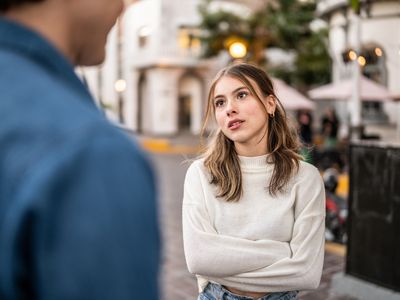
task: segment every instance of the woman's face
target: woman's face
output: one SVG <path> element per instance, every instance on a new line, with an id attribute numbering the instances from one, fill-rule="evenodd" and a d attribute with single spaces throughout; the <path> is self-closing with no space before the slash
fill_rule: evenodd
<path id="1" fill-rule="evenodd" d="M 225 136 L 234 142 L 236 150 L 239 155 L 250 156 L 262 155 L 267 153 L 267 122 L 268 116 L 265 110 L 272 114 L 275 110 L 275 102 L 273 96 L 268 96 L 263 99 L 263 103 L 260 102 L 241 81 L 235 78 L 227 76 L 223 76 L 215 85 L 214 94 L 212 99 L 217 123 Z M 250 78 L 250 81 L 257 92 L 261 95 L 258 86 Z"/>

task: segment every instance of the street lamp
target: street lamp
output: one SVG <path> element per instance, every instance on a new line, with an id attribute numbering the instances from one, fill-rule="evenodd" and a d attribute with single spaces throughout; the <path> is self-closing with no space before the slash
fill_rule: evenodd
<path id="1" fill-rule="evenodd" d="M 349 104 L 349 108 L 351 119 L 351 127 L 350 134 L 351 140 L 358 139 L 362 136 L 362 126 L 361 105 L 360 96 L 361 74 L 361 67 L 365 62 L 365 58 L 361 56 L 357 56 L 360 52 L 360 49 L 361 21 L 358 9 L 353 15 L 354 35 L 354 45 L 353 49 L 356 55 L 356 59 L 352 61 L 352 75 L 353 79 L 352 96 L 351 100 Z"/>
<path id="2" fill-rule="evenodd" d="M 225 46 L 227 49 L 230 55 L 233 59 L 243 59 L 247 54 L 248 50 L 247 46 L 247 42 L 245 40 L 235 37 L 231 37 L 225 42 Z"/>
<path id="3" fill-rule="evenodd" d="M 381 57 L 383 54 L 382 50 L 383 49 L 376 47 L 374 51 L 376 55 L 376 56 Z"/>
<path id="4" fill-rule="evenodd" d="M 121 79 L 123 74 L 122 69 L 122 63 L 123 61 L 122 56 L 123 28 L 122 29 L 123 23 L 123 16 L 121 15 L 118 19 L 116 24 L 117 28 L 117 50 L 116 48 L 117 54 L 116 52 L 117 58 L 117 78 L 118 78 L 114 84 L 114 88 L 117 93 L 118 97 L 118 115 L 119 121 L 122 125 L 124 123 L 124 119 L 123 106 L 124 106 L 122 94 L 125 90 L 126 88 L 126 84 L 125 80 Z"/>
<path id="5" fill-rule="evenodd" d="M 117 93 L 121 93 L 125 91 L 126 87 L 126 81 L 122 79 L 119 79 L 115 82 L 114 87 Z"/>
<path id="6" fill-rule="evenodd" d="M 351 60 L 353 61 L 357 59 L 357 54 L 354 50 L 350 50 L 348 55 L 350 59 Z"/>
<path id="7" fill-rule="evenodd" d="M 365 57 L 360 55 L 358 58 L 358 62 L 360 66 L 364 66 L 366 65 L 366 61 Z"/>
<path id="8" fill-rule="evenodd" d="M 238 42 L 235 42 L 230 45 L 228 50 L 230 55 L 234 58 L 236 59 L 240 59 L 245 57 L 247 53 L 247 48 L 245 44 L 241 42 L 237 41 Z"/>

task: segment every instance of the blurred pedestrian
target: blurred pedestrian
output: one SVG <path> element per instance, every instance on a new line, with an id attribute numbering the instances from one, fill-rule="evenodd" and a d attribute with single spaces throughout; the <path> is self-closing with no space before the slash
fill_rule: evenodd
<path id="1" fill-rule="evenodd" d="M 339 126 L 340 125 L 339 120 L 333 107 L 328 107 L 330 108 L 327 108 L 321 120 L 321 133 L 324 140 L 324 146 L 328 148 L 336 147 L 337 143 L 337 138 Z"/>
<path id="2" fill-rule="evenodd" d="M 1 0 L 0 5 L 0 201 L 0 299 L 73 300 L 108 300 L 157 299 L 157 284 L 159 249 L 158 228 L 155 207 L 155 187 L 152 170 L 147 160 L 132 140 L 103 117 L 86 88 L 74 73 L 74 65 L 93 65 L 103 62 L 107 35 L 123 8 L 123 0 Z"/>
<path id="3" fill-rule="evenodd" d="M 302 145 L 300 152 L 306 162 L 313 163 L 313 155 L 314 157 L 313 150 L 314 150 L 312 146 L 313 142 L 312 118 L 311 112 L 303 110 L 299 110 L 297 114 L 297 121 L 298 131 Z"/>
<path id="4" fill-rule="evenodd" d="M 312 144 L 313 142 L 313 136 L 312 123 L 313 121 L 311 113 L 309 111 L 299 110 L 297 114 L 297 118 L 299 129 L 299 133 L 301 140 L 304 144 L 308 146 Z"/>
<path id="5" fill-rule="evenodd" d="M 212 142 L 203 158 L 195 161 L 188 169 L 185 181 L 183 205 L 183 232 L 185 256 L 189 271 L 197 276 L 200 294 L 198 299 L 222 299 L 222 294 L 233 300 L 253 298 L 258 299 L 297 299 L 297 291 L 318 288 L 321 276 L 324 253 L 324 235 L 325 207 L 323 182 L 317 168 L 300 160 L 297 133 L 289 128 L 285 111 L 276 96 L 270 79 L 263 70 L 248 64 L 236 64 L 220 71 L 213 82 L 209 94 L 205 126 L 210 118 L 215 118 L 217 128 Z"/>

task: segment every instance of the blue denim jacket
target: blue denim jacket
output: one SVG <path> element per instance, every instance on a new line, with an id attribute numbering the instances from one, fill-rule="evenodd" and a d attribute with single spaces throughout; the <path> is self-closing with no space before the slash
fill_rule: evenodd
<path id="1" fill-rule="evenodd" d="M 54 47 L 37 34 L 20 25 L 0 17 L 0 299 L 41 299 L 45 300 L 82 299 L 126 300 L 139 299 L 153 300 L 158 298 L 157 279 L 159 260 L 159 236 L 156 209 L 155 185 L 152 171 L 147 160 L 131 139 L 108 123 L 96 107 L 91 96 L 74 72 L 73 67 Z"/>

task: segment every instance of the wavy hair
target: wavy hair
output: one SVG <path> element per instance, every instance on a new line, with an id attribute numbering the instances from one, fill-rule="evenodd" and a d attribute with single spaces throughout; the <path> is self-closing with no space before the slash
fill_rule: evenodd
<path id="1" fill-rule="evenodd" d="M 0 3 L 0 12 L 5 12 L 11 8 L 19 6 L 26 3 L 36 3 L 44 1 L 45 0 L 1 0 Z"/>
<path id="2" fill-rule="evenodd" d="M 268 186 L 269 193 L 274 196 L 283 190 L 293 174 L 298 171 L 300 156 L 299 152 L 300 148 L 300 143 L 296 130 L 289 125 L 286 113 L 281 103 L 275 94 L 272 82 L 264 70 L 256 66 L 245 63 L 240 63 L 229 66 L 223 69 L 217 74 L 212 83 L 209 91 L 206 112 L 203 124 L 202 135 L 203 137 L 210 119 L 215 118 L 215 108 L 213 104 L 214 91 L 217 84 L 221 78 L 227 76 L 240 80 L 249 90 L 252 95 L 261 103 L 267 116 L 268 113 L 261 99 L 270 95 L 274 96 L 276 103 L 276 109 L 273 117 L 269 116 L 267 118 L 267 141 L 268 163 L 273 163 L 274 167 L 271 179 Z M 213 138 L 204 155 L 204 164 L 211 176 L 210 183 L 218 186 L 218 192 L 217 197 L 223 198 L 227 201 L 238 201 L 241 197 L 243 193 L 242 180 L 242 176 L 239 159 L 233 142 L 225 136 L 221 130 L 217 129 L 211 135 Z M 257 89 L 254 83 L 257 85 L 258 89 L 262 94 L 257 93 Z"/>

